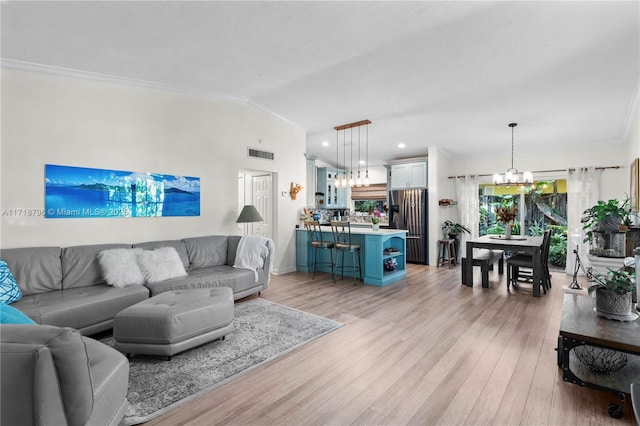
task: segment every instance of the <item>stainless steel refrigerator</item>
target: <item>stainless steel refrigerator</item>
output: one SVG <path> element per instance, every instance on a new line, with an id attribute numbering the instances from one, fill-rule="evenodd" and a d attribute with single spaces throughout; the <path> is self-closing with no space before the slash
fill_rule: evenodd
<path id="1" fill-rule="evenodd" d="M 406 261 L 412 263 L 428 264 L 428 193 L 426 189 L 409 189 L 405 190 L 397 190 L 389 191 L 390 219 L 389 228 L 405 229 L 408 231 L 407 236 L 407 253 Z"/>

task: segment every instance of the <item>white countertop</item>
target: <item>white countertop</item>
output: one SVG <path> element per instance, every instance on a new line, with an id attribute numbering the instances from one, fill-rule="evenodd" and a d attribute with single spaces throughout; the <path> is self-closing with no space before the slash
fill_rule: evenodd
<path id="1" fill-rule="evenodd" d="M 407 230 L 395 229 L 382 229 L 375 231 L 370 228 L 358 227 L 351 227 L 351 234 L 358 235 L 391 235 L 395 234 L 402 235 L 406 235 Z M 330 226 L 324 226 L 321 231 L 330 233 L 331 231 Z M 306 232 L 305 228 L 301 227 L 295 230 L 300 231 Z"/>

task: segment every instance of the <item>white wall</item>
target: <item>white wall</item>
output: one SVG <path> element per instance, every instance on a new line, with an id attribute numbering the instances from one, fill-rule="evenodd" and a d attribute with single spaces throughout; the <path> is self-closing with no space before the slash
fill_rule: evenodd
<path id="1" fill-rule="evenodd" d="M 305 131 L 250 104 L 105 82 L 8 69 L 2 69 L 2 109 L 0 205 L 2 209 L 39 209 L 44 207 L 44 164 L 51 164 L 193 176 L 201 178 L 201 215 L 196 217 L 68 219 L 46 219 L 42 217 L 3 215 L 0 221 L 0 248 L 47 245 L 62 246 L 115 242 L 137 242 L 216 234 L 237 234 L 238 172 L 243 169 L 275 172 L 276 203 L 275 239 L 277 253 L 273 268 L 280 273 L 295 270 L 295 225 L 306 196 L 299 196 L 295 202 L 280 193 L 288 190 L 290 182 L 305 182 Z M 275 161 L 247 158 L 247 146 L 275 152 Z"/>

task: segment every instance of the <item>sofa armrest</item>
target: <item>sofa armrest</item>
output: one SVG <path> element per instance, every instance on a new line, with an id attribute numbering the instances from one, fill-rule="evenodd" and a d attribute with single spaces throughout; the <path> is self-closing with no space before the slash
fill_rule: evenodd
<path id="1" fill-rule="evenodd" d="M 91 377 L 85 345 L 79 332 L 70 328 L 39 325 L 0 325 L 0 341 L 1 353 L 0 362 L 2 406 L 1 424 L 57 424 L 84 425 L 89 420 L 93 407 L 93 397 Z"/>
<path id="2" fill-rule="evenodd" d="M 270 276 L 273 264 L 273 261 L 275 253 L 274 242 L 270 239 L 264 244 L 267 248 L 262 269 L 258 269 L 258 281 L 262 283 L 265 290 L 268 286 L 270 281 Z"/>

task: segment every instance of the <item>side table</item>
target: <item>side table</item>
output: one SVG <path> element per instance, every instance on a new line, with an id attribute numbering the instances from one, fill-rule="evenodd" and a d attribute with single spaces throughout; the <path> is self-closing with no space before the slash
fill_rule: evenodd
<path id="1" fill-rule="evenodd" d="M 637 382 L 640 375 L 640 320 L 626 322 L 606 319 L 599 316 L 595 313 L 595 298 L 574 294 L 564 294 L 562 316 L 558 340 L 557 357 L 558 366 L 563 369 L 563 380 L 572 383 L 616 393 L 619 399 L 619 404 L 611 404 L 608 409 L 610 415 L 619 419 L 623 415 L 626 396 L 631 394 L 631 383 Z M 627 365 L 617 372 L 609 374 L 596 373 L 592 371 L 577 359 L 573 349 L 581 345 L 588 345 L 627 353 Z"/>

